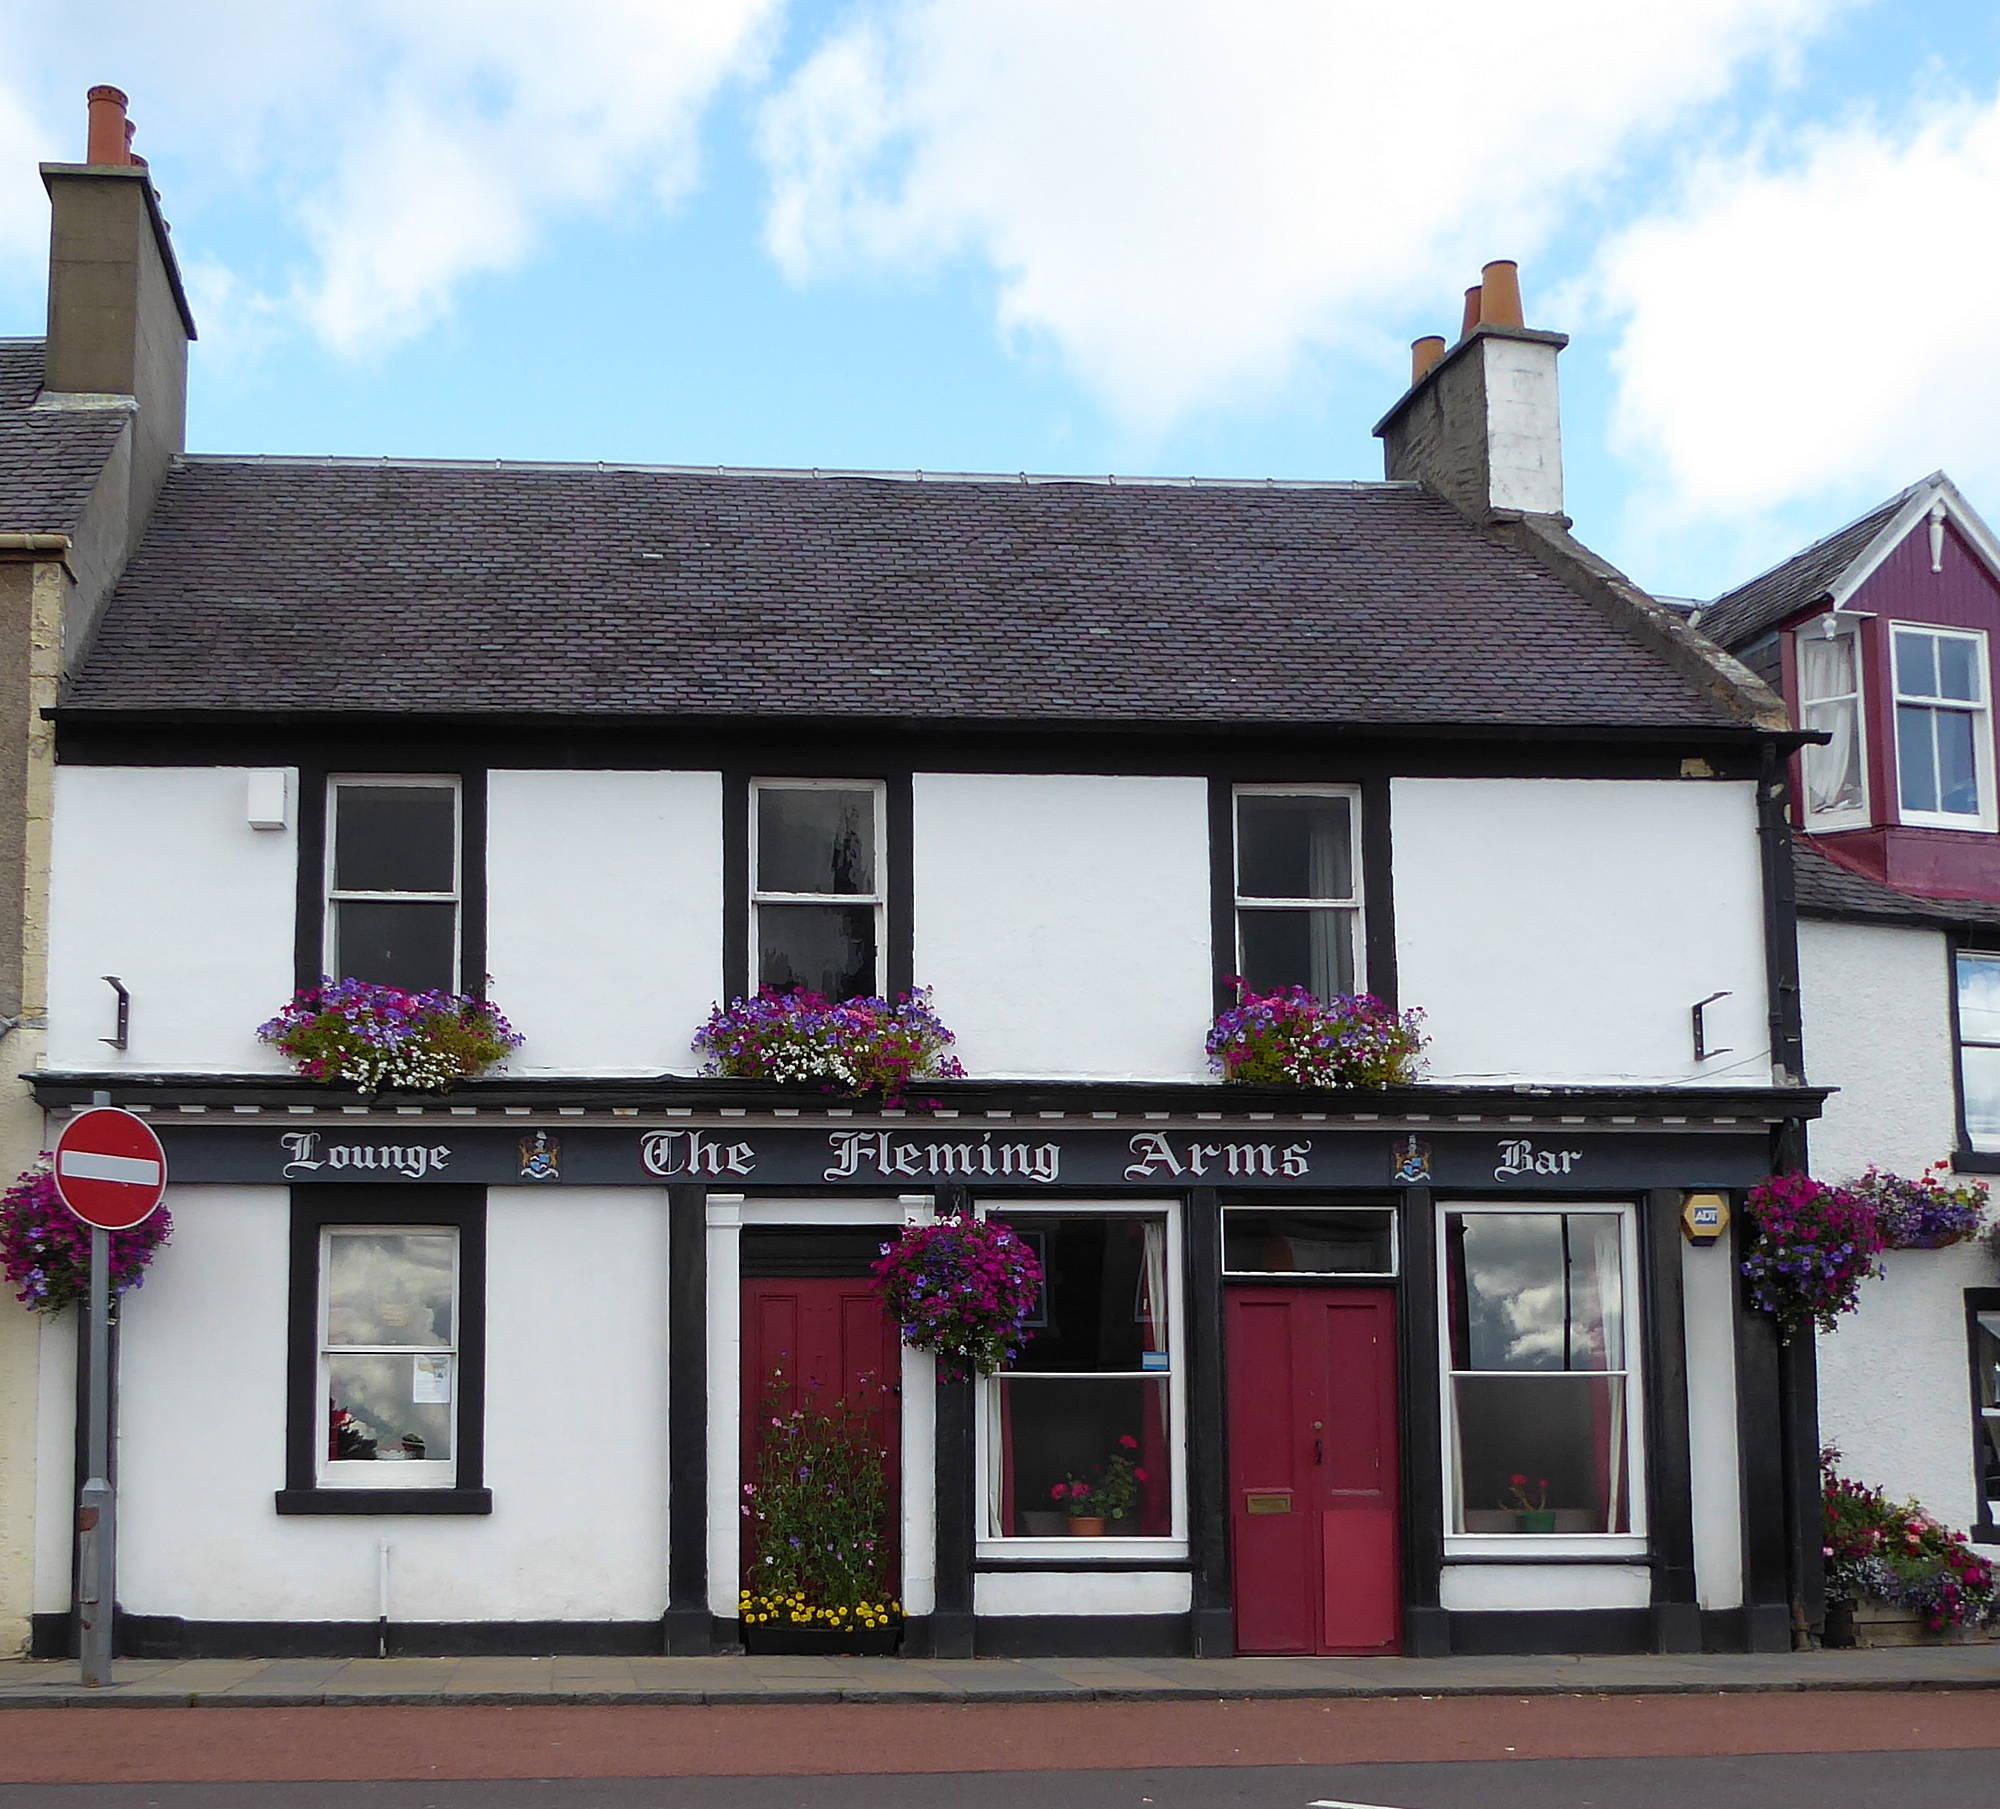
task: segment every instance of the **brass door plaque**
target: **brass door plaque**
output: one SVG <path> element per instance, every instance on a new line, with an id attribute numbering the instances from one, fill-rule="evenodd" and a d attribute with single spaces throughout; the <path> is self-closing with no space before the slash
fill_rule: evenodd
<path id="1" fill-rule="evenodd" d="M 1262 1515 L 1289 1514 L 1292 1510 L 1292 1497 L 1290 1491 L 1270 1491 L 1266 1492 L 1245 1492 L 1246 1513 L 1253 1516 Z"/>

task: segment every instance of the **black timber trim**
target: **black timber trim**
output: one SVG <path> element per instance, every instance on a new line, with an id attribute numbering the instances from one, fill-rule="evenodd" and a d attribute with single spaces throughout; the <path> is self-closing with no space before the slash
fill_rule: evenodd
<path id="1" fill-rule="evenodd" d="M 1210 778 L 1207 788 L 1211 919 L 1211 957 L 1213 980 L 1213 1009 L 1218 1015 L 1237 1003 L 1237 989 L 1231 982 L 1238 972 L 1235 854 L 1235 784 L 1220 778 Z"/>
<path id="2" fill-rule="evenodd" d="M 1731 1271 L 1736 1280 L 1735 1336 L 1740 1494 L 1743 1534 L 1743 1610 L 1753 1639 L 1769 1639 L 1757 1630 L 1774 1620 L 1787 1629 L 1784 1647 L 1753 1644 L 1752 1649 L 1790 1649 L 1790 1619 L 1786 1573 L 1783 1442 L 1780 1424 L 1777 1335 L 1771 1317 L 1751 1307 L 1740 1273 L 1747 1242 L 1747 1214 L 1735 1214 L 1729 1231 Z"/>
<path id="3" fill-rule="evenodd" d="M 1801 1084 L 1806 1076 L 1802 1018 L 1801 985 L 1796 924 L 1795 880 L 1786 760 L 1775 742 L 1767 741 L 1762 750 L 1757 796 L 1758 834 L 1764 898 L 1764 945 L 1767 979 L 1767 1018 L 1770 1055 L 1776 1074 L 1789 1084 Z"/>
<path id="4" fill-rule="evenodd" d="M 930 1104 L 965 1115 L 985 1111 L 1218 1115 L 1228 1119 L 1265 1113 L 1282 1122 L 1323 1114 L 1330 1129 L 1346 1116 L 1364 1115 L 1377 1125 L 1426 1116 L 1440 1129 L 1458 1128 L 1450 1121 L 1478 1117 L 1554 1122 L 1564 1120 L 1675 1119 L 1698 1133 L 1714 1118 L 1737 1118 L 1739 1131 L 1775 1121 L 1816 1118 L 1831 1088 L 1555 1087 L 1410 1087 L 1320 1090 L 1196 1081 L 925 1081 L 925 1104 L 903 1109 L 901 1122 L 926 1122 Z M 830 1096 L 819 1086 L 670 1076 L 625 1079 L 600 1077 L 496 1078 L 460 1082 L 449 1095 L 449 1106 L 612 1109 L 770 1112 L 783 1107 L 799 1122 L 841 1113 L 845 1122 L 866 1120 L 875 1108 Z M 390 1092 L 372 1096 L 282 1075 L 43 1071 L 26 1074 L 39 1105 L 52 1109 L 88 1105 L 99 1090 L 140 1106 L 217 1104 L 312 1107 L 332 1115 L 367 1098 L 444 1110 L 448 1100 L 434 1093 Z"/>
<path id="5" fill-rule="evenodd" d="M 2000 1311 L 2000 1286 L 1964 1289 L 1965 1319 L 1970 1397 L 1974 1495 L 1979 1511 L 1968 1536 L 1982 1544 L 2000 1543 L 2000 1525 L 1996 1523 L 1983 1482 L 1982 1467 L 1986 1436 L 1978 1355 L 1978 1314 Z"/>
<path id="6" fill-rule="evenodd" d="M 410 776 L 456 780 L 458 788 L 459 948 L 459 991 L 478 997 L 486 996 L 488 787 L 486 767 L 457 760 L 412 768 L 383 758 L 380 752 L 356 748 L 352 759 L 298 761 L 296 922 L 294 944 L 294 984 L 299 991 L 314 987 L 325 972 L 330 780 L 337 777 Z"/>
<path id="7" fill-rule="evenodd" d="M 970 1381 L 938 1382 L 935 1397 L 935 1602 L 930 1618 L 932 1655 L 937 1658 L 969 1658 L 975 1655 L 974 1559 L 977 1516 L 975 1441 L 976 1384 Z M 937 1217 L 969 1215 L 973 1212 L 970 1189 L 949 1186 L 935 1191 Z"/>
<path id="8" fill-rule="evenodd" d="M 1651 1611 L 1642 1609 L 1571 1610 L 1455 1611 L 1448 1614 L 1450 1653 L 1454 1656 L 1478 1657 L 1510 1655 L 1612 1655 L 1651 1651 L 1653 1636 Z"/>
<path id="9" fill-rule="evenodd" d="M 1190 1616 L 1186 1614 L 1130 1614 L 1126 1615 L 1028 1616 L 980 1616 L 974 1627 L 975 1654 L 980 1658 L 1098 1657 L 1163 1658 L 1190 1655 Z"/>
<path id="10" fill-rule="evenodd" d="M 723 767 L 721 841 L 722 863 L 722 971 L 718 980 L 718 1001 L 732 1001 L 756 990 L 749 986 L 752 959 L 750 945 L 750 766 L 733 762 Z"/>
<path id="11" fill-rule="evenodd" d="M 1977 1174 L 2000 1174 L 2000 1153 L 1959 1150 L 1952 1155 L 1953 1172 Z"/>
<path id="12" fill-rule="evenodd" d="M 1641 1270 L 1644 1279 L 1642 1323 L 1646 1357 L 1645 1409 L 1648 1449 L 1648 1510 L 1656 1636 L 1677 1642 L 1657 1649 L 1684 1651 L 1698 1649 L 1699 1627 L 1691 1618 L 1698 1605 L 1692 1502 L 1692 1465 L 1680 1219 L 1684 1200 L 1680 1190 L 1652 1189 L 1642 1200 Z"/>
<path id="13" fill-rule="evenodd" d="M 1363 880 L 1365 991 L 1394 1009 L 1399 1003 L 1394 903 L 1391 786 L 1388 774 L 1376 773 L 1360 779 L 1360 861 Z"/>
<path id="14" fill-rule="evenodd" d="M 660 1629 L 657 1621 L 415 1622 L 339 1621 L 207 1621 L 119 1612 L 113 1633 L 117 1655 L 135 1659 L 261 1658 L 291 1659 L 376 1657 L 385 1641 L 388 1657 L 650 1656 L 660 1653 Z M 37 1657 L 75 1657 L 74 1649 L 51 1650 L 41 1622 L 61 1617 L 36 1615 L 33 1634 Z"/>
<path id="15" fill-rule="evenodd" d="M 1230 1522 L 1225 1310 L 1222 1276 L 1221 1198 L 1215 1188 L 1195 1188 L 1187 1194 L 1183 1215 L 1184 1312 L 1186 1316 L 1188 1437 L 1184 1440 L 1191 1582 L 1190 1641 L 1195 1657 L 1228 1657 L 1235 1652 Z"/>
<path id="16" fill-rule="evenodd" d="M 885 947 L 881 952 L 881 968 L 887 993 L 892 997 L 910 992 L 915 988 L 913 923 L 914 875 L 913 776 L 907 769 L 888 774 L 885 783 Z"/>
<path id="17" fill-rule="evenodd" d="M 280 1514 L 490 1513 L 492 1500 L 483 1480 L 486 1316 L 486 1189 L 476 1186 L 379 1187 L 363 1184 L 340 1190 L 304 1185 L 291 1188 L 284 1487 L 275 1493 Z M 460 1233 L 456 1387 L 456 1485 L 449 1490 L 327 1489 L 318 1487 L 317 1436 L 319 1244 L 325 1225 L 449 1225 Z M 386 1497 L 394 1506 L 356 1505 Z M 436 1505 L 414 1499 L 421 1494 L 438 1497 Z"/>
<path id="18" fill-rule="evenodd" d="M 669 1365 L 668 1400 L 669 1502 L 668 1509 L 668 1602 L 663 1625 L 663 1650 L 674 1655 L 702 1655 L 712 1650 L 708 1599 L 707 1484 L 707 1260 L 706 1189 L 697 1185 L 677 1185 L 666 1190 L 669 1221 L 668 1294 Z"/>
<path id="19" fill-rule="evenodd" d="M 1442 1452 L 1443 1368 L 1439 1315 L 1437 1213 L 1432 1189 L 1412 1186 L 1402 1194 L 1399 1242 L 1402 1272 L 1398 1303 L 1398 1355 L 1401 1404 L 1399 1480 L 1403 1607 L 1402 1652 L 1408 1657 L 1442 1657 L 1451 1651 L 1449 1621 L 1440 1601 L 1444 1556 L 1444 1481 Z"/>

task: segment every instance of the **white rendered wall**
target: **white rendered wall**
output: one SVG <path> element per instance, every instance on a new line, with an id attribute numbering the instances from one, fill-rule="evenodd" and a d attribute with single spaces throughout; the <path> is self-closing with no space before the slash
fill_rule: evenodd
<path id="1" fill-rule="evenodd" d="M 1426 1008 L 1432 1081 L 1767 1085 L 1770 1079 L 1754 786 L 1747 782 L 1399 779 L 1392 784 L 1392 831 L 1399 988 L 1403 1003 Z M 1716 991 L 1730 994 L 1707 1011 L 1708 1041 L 1732 1052 L 1697 1065 L 1693 1059 L 1689 1007 Z"/>
<path id="2" fill-rule="evenodd" d="M 1556 345 L 1491 337 L 1480 341 L 1486 392 L 1488 432 L 1489 495 L 1493 508 L 1555 514 L 1563 510 L 1563 487 Z"/>
<path id="3" fill-rule="evenodd" d="M 287 1063 L 253 1035 L 292 995 L 297 855 L 294 829 L 254 830 L 245 818 L 250 771 L 230 768 L 122 768 L 65 766 L 56 771 L 50 927 L 50 1066 L 57 1068 L 207 1071 L 285 1070 Z M 115 999 L 106 974 L 119 976 L 132 993 L 128 1050 L 119 1053 L 101 1040 L 115 1031 Z M 296 823 L 296 774 L 286 780 Z"/>
<path id="4" fill-rule="evenodd" d="M 1191 1607 L 1191 1579 L 1187 1572 L 979 1573 L 974 1580 L 974 1613 L 979 1616 L 1007 1616 L 1160 1614 L 1186 1613 Z"/>
<path id="5" fill-rule="evenodd" d="M 1207 1075 L 1202 1045 L 1213 1012 L 1207 784 L 1195 778 L 917 774 L 914 781 L 914 941 L 916 982 L 935 987 L 937 1010 L 959 1037 L 959 1056 L 976 1076 L 1189 1079 Z"/>
<path id="6" fill-rule="evenodd" d="M 1738 1286 L 1726 1240 L 1706 1248 L 1682 1244 L 1684 1335 L 1688 1396 L 1693 1537 L 1698 1606 L 1704 1609 L 1729 1609 L 1742 1605 L 1743 1537 L 1735 1352 L 1735 1315 Z"/>
<path id="7" fill-rule="evenodd" d="M 1956 1139 L 1955 1058 L 1951 1035 L 1951 971 L 1946 938 L 1935 930 L 1809 920 L 1800 922 L 1802 997 L 1809 1079 L 1839 1088 L 1808 1132 L 1812 1173 L 1825 1180 L 1844 1181 L 1874 1164 L 1911 1177 L 1952 1150 Z M 1900 1497 L 1913 1496 L 1950 1525 L 1964 1530 L 1979 1517 L 1962 1291 L 1996 1282 L 1992 1266 L 1976 1245 L 1945 1250 L 1886 1252 L 1884 1277 L 1863 1283 L 1859 1308 L 1818 1343 L 1821 1437 L 1840 1448 L 1844 1472 Z"/>
<path id="8" fill-rule="evenodd" d="M 667 1236 L 664 1192 L 648 1189 L 493 1189 L 489 1194 L 485 1481 L 495 1496 L 492 1516 L 278 1517 L 272 1497 L 284 1478 L 288 1206 L 284 1189 L 174 1188 L 175 1235 L 126 1309 L 121 1366 L 121 1600 L 128 1611 L 205 1620 L 373 1621 L 378 1539 L 391 1540 L 392 1618 L 398 1621 L 647 1620 L 664 1612 L 669 1475 L 666 1446 Z"/>
<path id="9" fill-rule="evenodd" d="M 487 956 L 495 1000 L 527 1040 L 507 1065 L 516 1074 L 647 1074 L 697 1071 L 689 1039 L 708 1016 L 722 980 L 721 781 L 715 772 L 496 771 L 488 775 Z"/>
<path id="10" fill-rule="evenodd" d="M 1651 1574 L 1644 1566 L 1618 1565 L 1536 1566 L 1530 1563 L 1483 1566 L 1446 1565 L 1440 1577 L 1440 1604 L 1454 1612 L 1589 1610 L 1648 1607 L 1651 1600 Z"/>

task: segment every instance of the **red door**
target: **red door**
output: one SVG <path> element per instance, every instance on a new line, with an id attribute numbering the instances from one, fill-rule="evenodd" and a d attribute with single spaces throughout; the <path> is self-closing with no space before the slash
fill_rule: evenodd
<path id="1" fill-rule="evenodd" d="M 842 1397 L 862 1404 L 885 1457 L 885 1479 L 890 1510 L 885 1578 L 899 1580 L 900 1343 L 896 1327 L 867 1279 L 746 1279 L 742 1284 L 742 1347 L 741 1476 L 746 1483 L 754 1478 L 761 1435 L 773 1413 L 787 1413 L 804 1395 L 828 1405 Z M 742 1554 L 745 1575 L 754 1554 L 746 1521 Z"/>
<path id="2" fill-rule="evenodd" d="M 1246 1653 L 1382 1654 L 1398 1651 L 1400 1619 L 1396 1357 L 1393 1290 L 1247 1287 L 1228 1291 L 1228 1373 L 1233 1559 L 1238 1649 Z"/>

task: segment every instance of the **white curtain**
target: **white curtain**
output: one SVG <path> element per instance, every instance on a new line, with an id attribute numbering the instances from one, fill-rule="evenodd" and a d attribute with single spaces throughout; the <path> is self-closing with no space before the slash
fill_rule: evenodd
<path id="1" fill-rule="evenodd" d="M 1144 1224 L 1144 1299 L 1139 1317 L 1146 1328 L 1146 1350 L 1161 1352 L 1167 1349 L 1166 1225 L 1159 1220 L 1146 1220 Z"/>
<path id="2" fill-rule="evenodd" d="M 1828 732 L 1832 738 L 1825 746 L 1808 746 L 1804 751 L 1805 798 L 1809 815 L 1849 810 L 1863 802 L 1858 725 L 1858 690 L 1853 637 L 1842 635 L 1829 639 L 1815 633 L 1801 633 L 1795 640 L 1805 727 Z"/>

